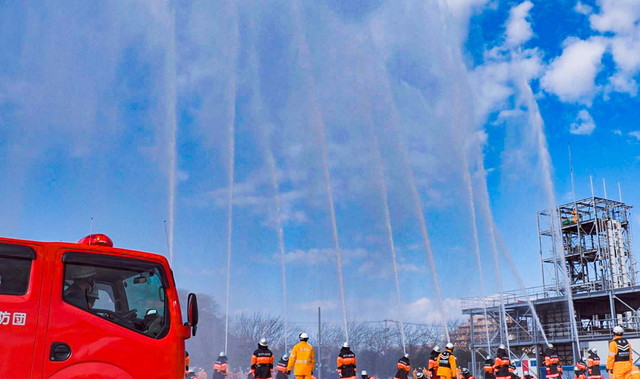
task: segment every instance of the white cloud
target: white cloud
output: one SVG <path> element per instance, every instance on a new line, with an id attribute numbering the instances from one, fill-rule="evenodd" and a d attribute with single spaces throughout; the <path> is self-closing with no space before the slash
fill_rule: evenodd
<path id="1" fill-rule="evenodd" d="M 596 76 L 601 69 L 601 60 L 607 46 L 606 41 L 598 37 L 593 37 L 587 40 L 581 40 L 573 38 L 566 40 L 562 55 L 554 60 L 550 65 L 548 70 L 541 79 L 541 84 L 544 90 L 557 96 L 564 102 L 575 102 L 590 103 L 598 89 L 595 82 Z"/>
<path id="2" fill-rule="evenodd" d="M 590 6 L 578 1 L 575 7 L 574 6 L 574 11 L 576 11 L 578 13 L 585 15 L 589 15 L 593 12 L 593 8 Z"/>
<path id="3" fill-rule="evenodd" d="M 533 34 L 532 28 L 530 23 L 527 19 L 529 16 L 529 12 L 533 6 L 532 2 L 527 0 L 516 6 L 511 9 L 508 21 L 507 20 L 506 34 L 507 38 L 506 43 L 509 46 L 518 46 L 524 44 L 532 38 Z"/>
<path id="4" fill-rule="evenodd" d="M 320 265 L 335 262 L 336 255 L 334 249 L 322 248 L 315 248 L 307 250 L 299 249 L 285 253 L 285 262 L 291 264 L 310 265 Z M 354 249 L 344 249 L 340 249 L 344 264 L 354 259 L 367 257 L 368 253 L 365 249 L 360 248 Z"/>
<path id="5" fill-rule="evenodd" d="M 622 135 L 622 131 L 620 129 L 616 129 L 612 131 L 613 133 L 613 134 L 621 136 Z"/>
<path id="6" fill-rule="evenodd" d="M 587 110 L 583 109 L 578 114 L 575 122 L 571 124 L 570 129 L 570 134 L 583 135 L 589 135 L 595 130 L 596 126 L 594 120 L 590 114 Z"/>
<path id="7" fill-rule="evenodd" d="M 540 52 L 536 49 L 527 49 L 517 54 L 502 45 L 485 52 L 485 63 L 475 68 L 470 77 L 475 94 L 475 101 L 476 117 L 483 123 L 488 114 L 497 111 L 507 109 L 511 106 L 510 99 L 516 91 L 513 83 L 519 79 L 513 75 L 522 75 L 527 81 L 539 77 L 543 70 Z"/>
<path id="8" fill-rule="evenodd" d="M 636 0 L 600 0 L 601 13 L 591 15 L 589 19 L 593 29 L 600 32 L 631 33 L 637 28 L 637 22 L 640 17 L 640 3 Z"/>
<path id="9" fill-rule="evenodd" d="M 589 19 L 592 29 L 602 33 L 607 33 L 607 41 L 611 49 L 612 57 L 618 71 L 609 78 L 609 83 L 607 87 L 607 92 L 616 91 L 636 96 L 638 92 L 638 85 L 634 78 L 640 71 L 640 2 L 635 0 L 600 0 L 600 13 L 591 15 Z"/>
<path id="10" fill-rule="evenodd" d="M 639 142 L 640 142 L 640 131 L 631 131 L 633 132 L 629 132 L 628 135 L 633 138 Z"/>
<path id="11" fill-rule="evenodd" d="M 626 93 L 635 97 L 638 92 L 638 85 L 634 77 L 640 70 L 640 26 L 634 36 L 616 36 L 611 38 L 610 43 L 613 59 L 619 71 L 609 78 L 610 90 Z"/>
<path id="12" fill-rule="evenodd" d="M 407 320 L 414 320 L 417 322 L 438 322 L 442 320 L 442 315 L 436 301 L 429 298 L 422 297 L 411 303 L 403 306 L 404 313 Z M 443 304 L 446 320 L 461 319 L 461 299 L 454 299 L 448 298 L 443 300 Z"/>

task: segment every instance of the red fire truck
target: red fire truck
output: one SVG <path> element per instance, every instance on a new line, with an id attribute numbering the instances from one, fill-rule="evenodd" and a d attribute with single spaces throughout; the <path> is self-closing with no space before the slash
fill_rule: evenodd
<path id="1" fill-rule="evenodd" d="M 116 248 L 107 235 L 93 234 L 75 243 L 41 242 L 0 238 L 0 378 L 14 379 L 21 378 L 107 378 L 112 379 L 185 378 L 185 340 L 195 333 L 198 317 L 196 296 L 190 293 L 187 306 L 188 322 L 183 324 L 177 289 L 167 260 L 160 255 Z"/>

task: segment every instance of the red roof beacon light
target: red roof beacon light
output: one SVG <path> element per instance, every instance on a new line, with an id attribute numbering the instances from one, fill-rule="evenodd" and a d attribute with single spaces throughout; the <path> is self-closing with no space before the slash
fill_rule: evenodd
<path id="1" fill-rule="evenodd" d="M 110 247 L 113 247 L 113 242 L 110 237 L 105 234 L 91 234 L 83 238 L 78 241 L 78 244 L 94 245 Z"/>

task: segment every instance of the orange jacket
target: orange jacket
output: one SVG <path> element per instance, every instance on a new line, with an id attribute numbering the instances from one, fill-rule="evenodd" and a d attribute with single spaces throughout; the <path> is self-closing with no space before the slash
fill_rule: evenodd
<path id="1" fill-rule="evenodd" d="M 448 350 L 444 352 L 440 353 L 437 360 L 438 364 L 437 375 L 442 376 L 455 376 L 457 372 L 457 366 L 456 359 L 452 352 Z"/>
<path id="2" fill-rule="evenodd" d="M 294 370 L 294 374 L 297 376 L 310 376 L 314 369 L 315 365 L 315 354 L 313 346 L 305 341 L 302 341 L 292 347 L 287 367 L 288 371 Z"/>
<path id="3" fill-rule="evenodd" d="M 609 352 L 606 365 L 607 370 L 614 370 L 614 363 L 619 362 L 633 362 L 632 346 L 628 341 L 621 336 L 615 336 L 609 344 Z"/>

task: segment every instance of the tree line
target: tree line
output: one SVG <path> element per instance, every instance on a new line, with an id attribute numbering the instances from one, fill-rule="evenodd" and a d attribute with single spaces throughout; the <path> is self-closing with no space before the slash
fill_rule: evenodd
<path id="1" fill-rule="evenodd" d="M 350 344 L 358 359 L 358 370 L 366 370 L 369 374 L 381 378 L 391 378 L 395 374 L 397 361 L 403 354 L 399 322 L 393 320 L 371 321 L 352 320 L 348 324 Z M 288 353 L 285 349 L 284 321 L 281 317 L 258 312 L 243 312 L 231 318 L 229 324 L 228 349 L 229 367 L 232 372 L 244 374 L 249 371 L 250 359 L 260 338 L 265 337 L 269 340 L 269 348 L 273 351 L 276 363 L 284 353 Z M 219 353 L 224 350 L 225 331 L 224 326 L 224 315 L 215 299 L 209 295 L 203 294 L 198 296 L 200 318 L 197 336 L 187 340 L 187 350 L 191 357 L 192 365 L 204 368 L 208 372 L 212 372 L 212 366 Z M 309 333 L 311 344 L 315 347 L 317 360 L 315 376 L 324 379 L 336 379 L 336 357 L 344 341 L 342 324 L 326 322 L 321 323 L 320 344 L 317 323 L 304 323 L 288 322 L 287 351 L 298 341 L 298 334 L 303 331 Z M 442 346 L 446 343 L 441 323 L 429 324 L 405 323 L 405 345 L 413 367 L 423 367 L 427 365 L 428 356 L 435 344 Z M 460 366 L 467 366 L 470 359 L 470 352 L 463 346 L 457 346 L 455 352 Z M 458 321 L 451 321 L 448 326 L 451 332 L 457 329 Z"/>

